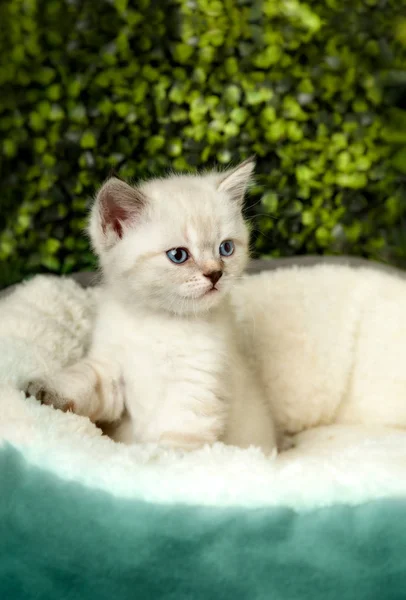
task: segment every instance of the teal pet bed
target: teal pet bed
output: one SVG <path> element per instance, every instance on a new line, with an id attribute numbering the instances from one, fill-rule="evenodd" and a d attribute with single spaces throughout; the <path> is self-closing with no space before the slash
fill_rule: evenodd
<path id="1" fill-rule="evenodd" d="M 118 599 L 212 600 L 342 600 L 400 599 L 406 596 L 406 432 L 377 426 L 334 425 L 308 431 L 296 437 L 294 449 L 267 459 L 257 449 L 241 450 L 219 444 L 191 453 L 164 451 L 154 446 L 126 446 L 114 443 L 85 418 L 44 407 L 21 391 L 32 377 L 80 357 L 87 350 L 97 287 L 82 288 L 75 280 L 39 277 L 6 293 L 0 304 L 0 598 L 6 600 L 105 600 Z M 277 261 L 267 266 L 283 268 L 287 263 Z"/>

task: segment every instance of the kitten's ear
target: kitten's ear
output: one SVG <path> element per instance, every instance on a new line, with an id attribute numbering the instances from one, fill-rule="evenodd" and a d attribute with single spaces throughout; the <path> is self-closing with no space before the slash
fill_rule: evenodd
<path id="1" fill-rule="evenodd" d="M 112 177 L 105 182 L 97 194 L 91 213 L 89 228 L 90 236 L 95 250 L 99 253 L 112 247 L 122 238 L 125 230 L 136 223 L 146 203 L 146 198 L 140 190 L 129 185 L 116 177 Z"/>
<path id="2" fill-rule="evenodd" d="M 233 200 L 242 205 L 244 198 L 244 196 L 248 186 L 252 180 L 252 175 L 255 168 L 255 158 L 251 157 L 238 165 L 238 166 L 221 174 L 218 180 L 218 190 L 226 192 Z"/>

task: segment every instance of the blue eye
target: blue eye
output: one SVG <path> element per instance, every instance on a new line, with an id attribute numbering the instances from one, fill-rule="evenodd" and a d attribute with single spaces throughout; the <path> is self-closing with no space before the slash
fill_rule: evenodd
<path id="1" fill-rule="evenodd" d="M 227 240 L 222 242 L 219 248 L 220 254 L 220 255 L 225 256 L 227 257 L 232 255 L 234 251 L 235 247 L 233 241 L 231 240 Z"/>
<path id="2" fill-rule="evenodd" d="M 174 248 L 166 252 L 166 254 L 171 261 L 176 264 L 182 264 L 182 263 L 186 262 L 189 257 L 189 255 L 188 251 L 184 248 Z"/>

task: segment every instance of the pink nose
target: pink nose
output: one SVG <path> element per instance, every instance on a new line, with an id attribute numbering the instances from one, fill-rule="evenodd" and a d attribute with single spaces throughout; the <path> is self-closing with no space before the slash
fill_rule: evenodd
<path id="1" fill-rule="evenodd" d="M 204 276 L 210 280 L 212 283 L 214 287 L 218 281 L 219 281 L 223 274 L 224 273 L 220 270 L 217 270 L 206 273 L 204 273 Z"/>

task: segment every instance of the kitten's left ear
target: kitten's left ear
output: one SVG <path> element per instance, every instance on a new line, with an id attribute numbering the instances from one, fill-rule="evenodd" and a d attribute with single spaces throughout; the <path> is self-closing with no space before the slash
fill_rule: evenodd
<path id="1" fill-rule="evenodd" d="M 241 163 L 236 167 L 221 174 L 218 180 L 218 190 L 226 192 L 234 201 L 242 205 L 244 198 L 244 196 L 248 186 L 252 180 L 252 175 L 255 168 L 255 157 L 251 157 Z"/>

